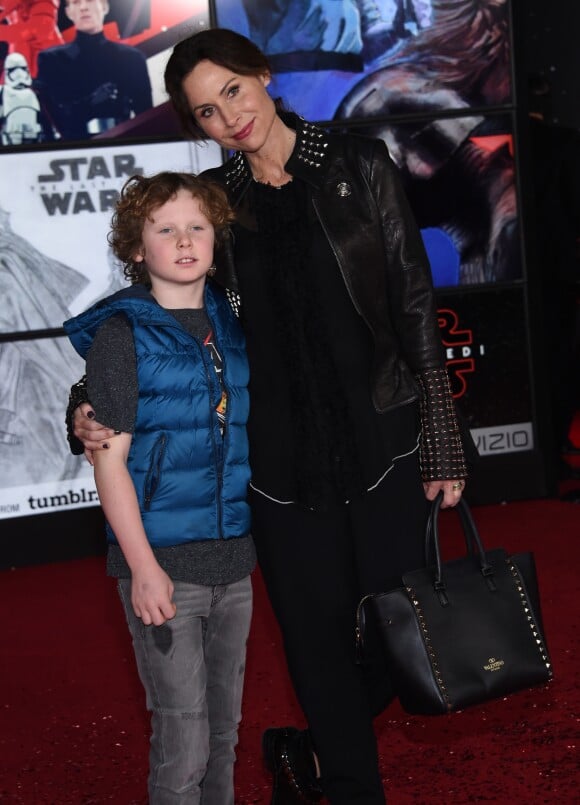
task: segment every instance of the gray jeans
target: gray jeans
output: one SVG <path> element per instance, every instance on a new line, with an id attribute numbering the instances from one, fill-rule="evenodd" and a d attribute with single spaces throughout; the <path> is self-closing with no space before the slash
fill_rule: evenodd
<path id="1" fill-rule="evenodd" d="M 245 667 L 246 645 L 253 606 L 250 576 L 234 584 L 214 587 L 175 582 L 174 602 L 177 608 L 176 616 L 161 626 L 145 626 L 134 613 L 131 604 L 131 581 L 122 579 L 118 585 L 132 638 L 139 674 L 146 693 L 147 707 L 151 712 L 152 734 L 150 748 L 149 794 L 150 805 L 234 805 L 233 773 Z"/>

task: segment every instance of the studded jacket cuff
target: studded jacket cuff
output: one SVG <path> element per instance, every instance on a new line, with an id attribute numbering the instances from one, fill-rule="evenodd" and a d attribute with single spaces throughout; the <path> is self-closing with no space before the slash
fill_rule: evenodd
<path id="1" fill-rule="evenodd" d="M 422 477 L 424 481 L 442 480 L 463 478 L 468 475 L 459 426 L 446 369 L 441 368 L 429 370 L 420 374 L 416 378 L 420 388 L 420 412 L 422 428 L 420 454 Z"/>
<path id="2" fill-rule="evenodd" d="M 74 435 L 73 426 L 74 412 L 77 407 L 84 402 L 89 402 L 88 398 L 86 376 L 83 376 L 80 380 L 71 387 L 67 406 L 65 423 L 66 423 L 67 438 L 72 455 L 81 455 L 84 451 L 84 447 L 81 441 Z"/>

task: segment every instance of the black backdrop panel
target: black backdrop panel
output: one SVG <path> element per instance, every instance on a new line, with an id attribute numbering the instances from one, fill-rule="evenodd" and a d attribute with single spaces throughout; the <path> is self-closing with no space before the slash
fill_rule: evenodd
<path id="1" fill-rule="evenodd" d="M 481 428 L 516 422 L 530 421 L 532 417 L 530 375 L 527 346 L 525 304 L 522 287 L 487 289 L 469 293 L 438 294 L 439 319 L 454 396 L 459 401 L 471 428 Z"/>
<path id="2" fill-rule="evenodd" d="M 439 319 L 454 398 L 470 429 L 480 455 L 480 460 L 469 486 L 469 494 L 471 502 L 489 502 L 546 495 L 542 456 L 538 448 L 532 386 L 532 374 L 529 356 L 526 305 L 524 288 L 520 286 L 498 288 L 490 286 L 468 292 L 438 293 Z"/>

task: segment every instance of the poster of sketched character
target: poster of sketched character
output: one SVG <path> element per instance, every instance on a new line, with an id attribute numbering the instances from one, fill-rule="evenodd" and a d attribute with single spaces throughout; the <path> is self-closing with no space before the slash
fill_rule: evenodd
<path id="1" fill-rule="evenodd" d="M 178 133 L 176 119 L 170 110 L 163 84 L 163 71 L 173 45 L 195 31 L 209 26 L 208 0 L 33 0 L 4 0 L 0 5 L 0 146 L 25 146 L 38 143 L 69 142 L 98 138 L 169 136 Z"/>
<path id="2" fill-rule="evenodd" d="M 414 115 L 465 107 L 485 107 L 511 103 L 509 0 L 215 0 L 217 24 L 245 34 L 267 54 L 274 74 L 270 89 L 274 97 L 280 97 L 287 107 L 314 122 L 388 116 L 395 112 Z"/>
<path id="3" fill-rule="evenodd" d="M 122 269 L 113 258 L 107 240 L 113 206 L 121 186 L 131 174 L 152 174 L 161 170 L 182 170 L 196 173 L 222 163 L 221 150 L 212 143 L 169 142 L 28 153 L 25 160 L 20 153 L 0 153 L 0 334 L 16 336 L 0 343 L 0 514 L 16 501 L 27 501 L 30 484 L 59 488 L 68 480 L 88 473 L 85 459 L 71 459 L 65 438 L 64 413 L 70 386 L 84 373 L 82 364 L 65 337 L 22 339 L 17 334 L 61 328 L 63 321 L 125 284 Z"/>

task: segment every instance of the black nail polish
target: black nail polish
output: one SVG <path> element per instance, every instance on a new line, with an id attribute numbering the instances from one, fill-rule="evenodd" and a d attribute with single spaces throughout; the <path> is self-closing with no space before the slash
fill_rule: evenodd
<path id="1" fill-rule="evenodd" d="M 110 445 L 107 443 L 105 443 L 102 445 L 103 449 L 109 449 Z"/>
<path id="2" fill-rule="evenodd" d="M 94 411 L 91 410 L 87 412 L 87 417 L 91 419 L 93 419 L 95 418 L 95 414 Z"/>

